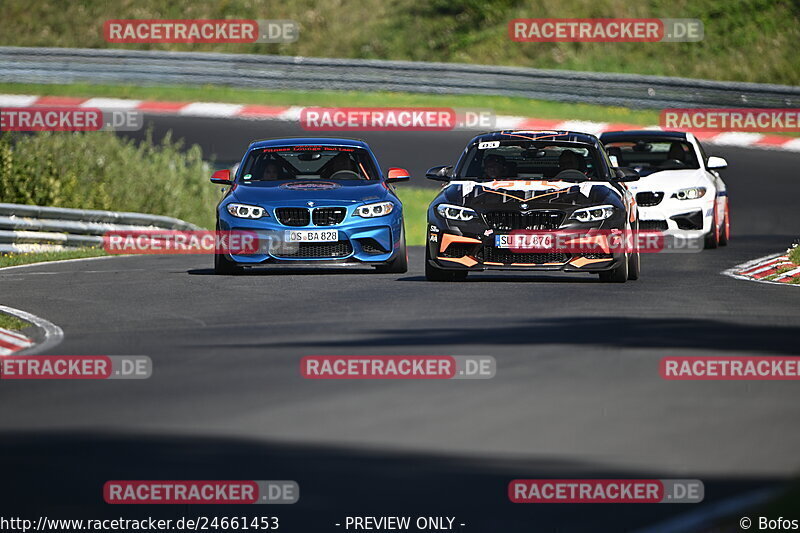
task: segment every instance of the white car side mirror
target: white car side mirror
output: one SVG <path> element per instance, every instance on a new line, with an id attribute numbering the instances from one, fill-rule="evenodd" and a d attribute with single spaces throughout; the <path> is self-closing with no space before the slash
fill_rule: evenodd
<path id="1" fill-rule="evenodd" d="M 712 156 L 708 158 L 707 164 L 707 168 L 713 170 L 718 170 L 726 168 L 728 166 L 727 161 L 723 158 L 715 156 Z"/>

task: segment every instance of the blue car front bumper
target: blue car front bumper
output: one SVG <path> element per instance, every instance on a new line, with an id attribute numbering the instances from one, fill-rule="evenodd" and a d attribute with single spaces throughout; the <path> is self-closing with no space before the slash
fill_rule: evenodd
<path id="1" fill-rule="evenodd" d="M 397 249 L 401 246 L 402 230 L 402 207 L 398 205 L 392 213 L 383 217 L 365 218 L 354 216 L 355 206 L 344 206 L 340 204 L 330 204 L 316 207 L 346 207 L 346 213 L 341 223 L 330 225 L 314 225 L 313 222 L 302 226 L 282 224 L 273 207 L 266 208 L 270 216 L 257 219 L 245 219 L 234 217 L 228 213 L 223 206 L 218 211 L 218 223 L 220 231 L 242 231 L 255 232 L 259 238 L 258 254 L 225 254 L 229 259 L 241 265 L 255 265 L 264 263 L 287 262 L 360 262 L 374 264 L 384 263 L 394 259 Z M 338 231 L 338 240 L 334 242 L 315 242 L 303 243 L 287 242 L 286 232 L 296 230 Z M 280 207 L 306 208 L 305 207 L 282 204 Z"/>

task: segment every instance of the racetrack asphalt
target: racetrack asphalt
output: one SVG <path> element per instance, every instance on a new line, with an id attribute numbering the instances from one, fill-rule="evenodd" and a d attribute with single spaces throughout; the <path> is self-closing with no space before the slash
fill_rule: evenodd
<path id="1" fill-rule="evenodd" d="M 776 487 L 796 477 L 800 463 L 800 394 L 794 381 L 684 382 L 661 380 L 658 363 L 663 356 L 754 355 L 797 356 L 800 336 L 800 289 L 734 280 L 719 273 L 735 264 L 784 249 L 800 229 L 796 168 L 800 154 L 712 146 L 707 151 L 727 158 L 731 167 L 722 173 L 730 191 L 734 236 L 729 247 L 692 254 L 643 255 L 641 280 L 620 285 L 601 284 L 591 275 L 500 273 L 471 275 L 465 283 L 435 284 L 424 281 L 422 248 L 411 248 L 408 274 L 379 274 L 365 269 L 265 269 L 234 277 L 212 275 L 210 256 L 137 256 L 37 266 L 1 271 L 2 303 L 39 315 L 64 328 L 65 340 L 48 355 L 150 355 L 155 368 L 152 379 L 139 381 L 0 381 L 0 470 L 5 481 L 0 492 L 0 510 L 76 517 L 142 516 L 140 507 L 104 505 L 101 486 L 109 479 L 292 479 L 300 482 L 301 501 L 293 506 L 227 509 L 229 515 L 278 514 L 284 531 L 336 531 L 346 515 L 448 515 L 467 525 L 459 531 L 630 531 L 765 487 Z M 700 504 L 558 505 L 511 505 L 505 491 L 512 478 L 698 478 L 706 483 L 706 501 Z M 319 381 L 300 378 L 299 361 L 303 355 L 494 355 L 498 375 L 490 380 L 420 381 Z M 152 116 L 157 137 L 167 129 L 228 162 L 238 157 L 251 139 L 304 134 L 294 124 Z M 420 186 L 425 167 L 454 162 L 471 134 L 363 133 L 384 166 L 407 166 Z M 146 511 L 152 516 L 224 514 L 222 508 L 163 506 Z"/>

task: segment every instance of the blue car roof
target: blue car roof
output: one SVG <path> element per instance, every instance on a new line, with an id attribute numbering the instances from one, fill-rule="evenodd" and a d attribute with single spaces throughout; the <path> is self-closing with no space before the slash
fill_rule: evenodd
<path id="1" fill-rule="evenodd" d="M 602 133 L 599 139 L 603 142 L 623 141 L 627 139 L 644 138 L 657 138 L 677 140 L 686 140 L 686 132 L 677 131 L 644 130 L 627 130 L 623 131 L 615 131 Z"/>
<path id="2" fill-rule="evenodd" d="M 368 146 L 364 141 L 359 139 L 339 138 L 313 137 L 287 137 L 281 138 L 259 140 L 251 143 L 250 149 L 271 147 L 276 146 L 303 146 L 316 145 L 339 146 L 356 147 L 369 150 Z"/>

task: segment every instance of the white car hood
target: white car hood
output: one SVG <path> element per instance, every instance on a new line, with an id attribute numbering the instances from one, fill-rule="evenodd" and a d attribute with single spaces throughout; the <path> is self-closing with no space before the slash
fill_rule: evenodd
<path id="1" fill-rule="evenodd" d="M 703 169 L 680 169 L 678 170 L 667 170 L 661 171 L 642 177 L 637 181 L 629 182 L 628 185 L 630 190 L 635 193 L 642 192 L 660 192 L 671 193 L 683 188 L 700 186 L 711 187 L 712 185 Z"/>

